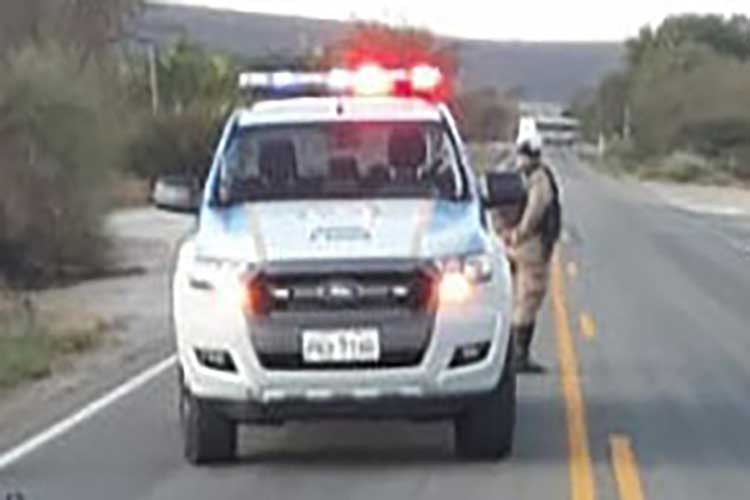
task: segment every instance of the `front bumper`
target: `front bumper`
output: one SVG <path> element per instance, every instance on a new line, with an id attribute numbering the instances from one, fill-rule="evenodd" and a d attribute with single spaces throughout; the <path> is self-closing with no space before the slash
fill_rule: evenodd
<path id="1" fill-rule="evenodd" d="M 361 419 L 376 420 L 383 419 L 406 420 L 435 420 L 452 418 L 465 412 L 471 407 L 480 403 L 492 393 L 484 393 L 436 397 L 390 397 L 366 400 L 348 399 L 340 399 L 319 401 L 300 399 L 271 403 L 262 403 L 255 401 L 232 401 L 217 399 L 203 399 L 202 404 L 231 421 L 267 425 L 280 425 L 287 421 L 308 421 L 346 419 Z"/>
<path id="2" fill-rule="evenodd" d="M 246 319 L 238 308 L 202 291 L 192 290 L 186 282 L 187 278 L 177 275 L 174 284 L 174 316 L 180 360 L 187 387 L 195 397 L 209 401 L 241 420 L 260 421 L 347 416 L 383 417 L 394 416 L 454 414 L 471 398 L 490 391 L 495 387 L 504 369 L 509 336 L 510 299 L 509 274 L 506 266 L 501 266 L 491 282 L 483 285 L 468 304 L 451 307 L 438 306 L 429 344 L 420 362 L 416 366 L 384 368 L 279 370 L 264 368 L 254 348 Z M 221 350 L 230 353 L 236 367 L 236 372 L 226 372 L 208 368 L 199 362 L 195 354 L 195 348 Z M 450 364 L 457 347 L 489 341 L 491 347 L 484 358 L 472 364 L 451 369 Z"/>

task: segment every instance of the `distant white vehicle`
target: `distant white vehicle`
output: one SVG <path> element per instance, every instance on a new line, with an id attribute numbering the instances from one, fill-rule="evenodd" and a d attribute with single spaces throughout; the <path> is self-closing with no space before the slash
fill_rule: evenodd
<path id="1" fill-rule="evenodd" d="M 155 206 L 160 207 L 169 207 L 172 211 L 185 212 L 196 212 L 200 201 L 200 189 L 196 180 L 189 177 L 177 175 L 166 175 L 158 178 L 155 183 L 151 195 L 151 199 Z"/>
<path id="2" fill-rule="evenodd" d="M 578 120 L 560 116 L 536 118 L 538 131 L 546 144 L 564 146 L 573 146 L 577 141 L 579 137 L 580 124 Z"/>
<path id="3" fill-rule="evenodd" d="M 528 116 L 521 116 L 518 126 L 518 130 L 516 136 L 516 143 L 520 143 L 523 139 L 539 135 L 535 118 Z"/>
<path id="4" fill-rule="evenodd" d="M 544 116 L 540 117 L 522 116 L 519 122 L 518 133 L 517 137 L 529 137 L 537 134 L 541 136 L 545 145 L 566 146 L 573 146 L 579 139 L 580 124 L 578 120 L 560 116 Z"/>

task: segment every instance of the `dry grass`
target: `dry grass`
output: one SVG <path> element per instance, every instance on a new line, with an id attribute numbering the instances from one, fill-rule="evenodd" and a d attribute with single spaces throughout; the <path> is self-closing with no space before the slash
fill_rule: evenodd
<path id="1" fill-rule="evenodd" d="M 143 206 L 149 203 L 150 186 L 148 180 L 133 178 L 127 178 L 119 179 L 113 189 L 113 205 L 118 208 L 125 208 Z"/>
<path id="2" fill-rule="evenodd" d="M 12 388 L 24 382 L 41 379 L 52 375 L 57 368 L 72 357 L 89 351 L 97 347 L 102 342 L 109 327 L 107 323 L 99 318 L 62 311 L 39 311 L 26 297 L 5 292 L 0 295 L 0 390 Z"/>

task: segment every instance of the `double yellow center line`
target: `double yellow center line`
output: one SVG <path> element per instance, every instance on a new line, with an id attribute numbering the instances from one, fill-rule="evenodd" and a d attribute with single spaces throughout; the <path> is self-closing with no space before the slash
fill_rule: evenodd
<path id="1" fill-rule="evenodd" d="M 631 445 L 630 440 L 627 436 L 617 434 L 610 436 L 610 446 L 611 460 L 619 495 L 622 500 L 644 500 L 643 488 L 641 482 L 636 458 Z"/>
<path id="2" fill-rule="evenodd" d="M 558 252 L 553 261 L 551 280 L 551 296 L 557 342 L 557 352 L 560 364 L 561 386 L 566 408 L 570 472 L 571 500 L 595 500 L 596 491 L 586 423 L 586 414 L 580 382 L 578 357 L 575 348 L 571 331 L 566 299 L 563 273 Z"/>
<path id="3" fill-rule="evenodd" d="M 566 407 L 568 447 L 569 451 L 571 500 L 596 500 L 596 486 L 588 436 L 586 413 L 579 375 L 579 361 L 574 342 L 574 337 L 571 331 L 565 288 L 565 280 L 559 252 L 553 260 L 551 279 L 551 297 L 557 343 L 557 352 L 560 364 L 561 387 Z M 645 500 L 635 455 L 628 436 L 615 434 L 610 437 L 610 456 L 620 500 Z M 594 338 L 596 327 L 592 315 L 582 314 L 580 318 L 580 324 L 582 332 L 586 338 Z M 575 276 L 569 271 L 573 266 L 568 265 L 569 275 Z"/>

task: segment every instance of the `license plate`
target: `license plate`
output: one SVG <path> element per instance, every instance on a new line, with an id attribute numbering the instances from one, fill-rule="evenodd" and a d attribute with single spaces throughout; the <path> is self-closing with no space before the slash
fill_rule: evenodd
<path id="1" fill-rule="evenodd" d="M 319 330 L 306 330 L 302 332 L 303 361 L 314 364 L 329 363 L 374 362 L 380 360 L 380 346 L 379 331 L 375 328 L 347 328 L 345 329 Z"/>

